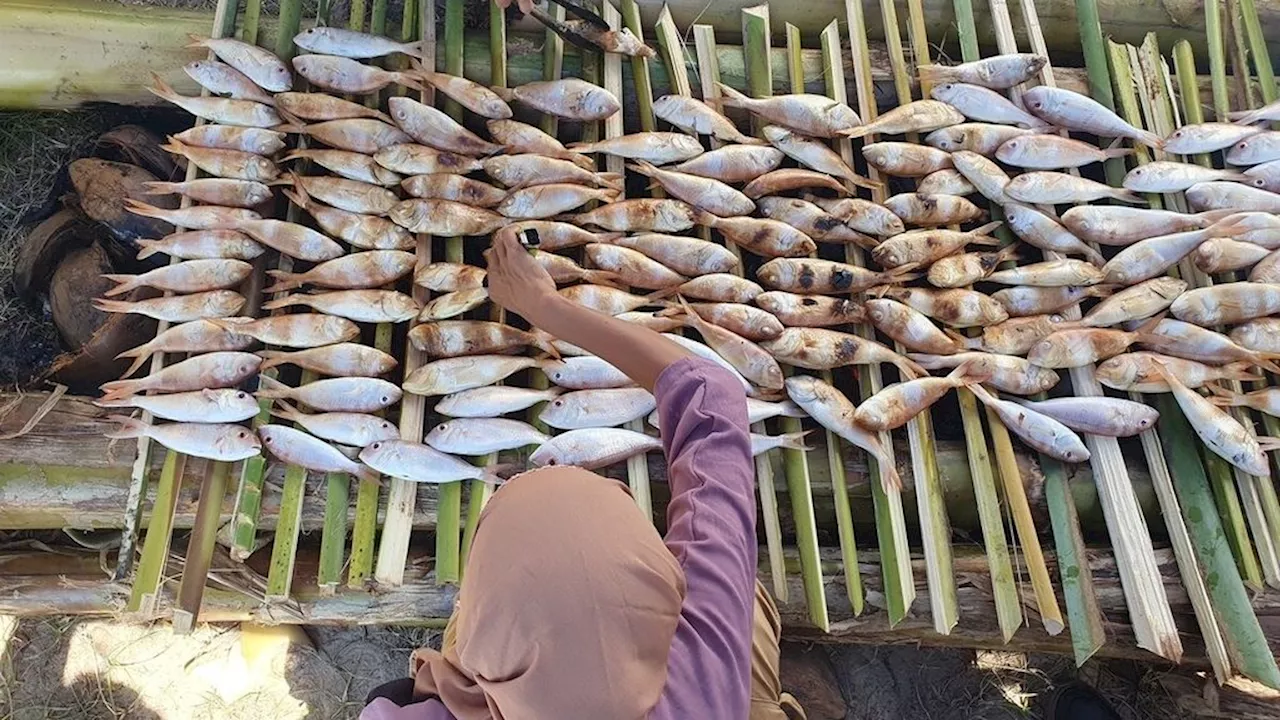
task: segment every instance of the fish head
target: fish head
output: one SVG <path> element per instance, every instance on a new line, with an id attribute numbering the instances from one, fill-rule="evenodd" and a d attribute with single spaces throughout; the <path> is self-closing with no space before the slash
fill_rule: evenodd
<path id="1" fill-rule="evenodd" d="M 791 400 L 802 407 L 820 400 L 820 391 L 817 378 L 806 375 L 794 375 L 785 379 L 784 386 L 788 396 Z"/>
<path id="2" fill-rule="evenodd" d="M 1024 92 L 1023 101 L 1028 111 L 1037 116 L 1043 118 L 1045 113 L 1052 113 L 1056 111 L 1060 101 L 1050 87 L 1039 86 Z M 1040 66 L 1043 67 L 1043 58 Z"/>
<path id="3" fill-rule="evenodd" d="M 1106 360 L 1095 368 L 1095 376 L 1100 383 L 1114 389 L 1128 389 L 1136 383 L 1140 374 L 1140 368 L 1131 355 L 1119 355 Z"/>
<path id="4" fill-rule="evenodd" d="M 928 134 L 924 139 L 927 144 L 940 150 L 951 152 L 964 149 L 967 131 L 953 126 L 936 130 Z"/>
<path id="5" fill-rule="evenodd" d="M 1007 140 L 998 147 L 996 153 L 996 158 L 1004 162 L 1011 162 L 1017 159 L 1019 153 L 1021 153 L 1026 142 L 1018 137 L 1014 137 Z"/>
<path id="6" fill-rule="evenodd" d="M 1066 462 L 1075 463 L 1083 462 L 1089 459 L 1090 453 L 1080 437 L 1074 433 L 1067 431 L 1055 434 L 1052 440 L 1053 446 L 1062 460 Z"/>
<path id="7" fill-rule="evenodd" d="M 529 462 L 536 467 L 543 467 L 554 466 L 563 464 L 562 458 L 558 448 L 552 443 L 544 443 L 537 448 L 529 457 Z"/>
<path id="8" fill-rule="evenodd" d="M 905 262 L 899 250 L 893 246 L 881 244 L 872 250 L 872 254 L 877 263 L 884 267 L 894 268 L 900 266 Z"/>
<path id="9" fill-rule="evenodd" d="M 1061 367 L 1067 355 L 1067 349 L 1061 341 L 1048 337 L 1034 344 L 1028 353 L 1027 358 L 1031 363 L 1039 367 Z"/>
<path id="10" fill-rule="evenodd" d="M 762 130 L 765 137 L 769 142 L 775 144 L 789 141 L 794 137 L 794 133 L 786 128 L 776 125 L 766 125 Z"/>
<path id="11" fill-rule="evenodd" d="M 669 118 L 677 116 L 683 108 L 681 107 L 682 103 L 685 99 L 681 96 L 669 94 L 661 97 L 653 101 L 652 106 L 654 113 L 660 118 L 672 122 Z"/>
<path id="12" fill-rule="evenodd" d="M 868 319 L 874 324 L 879 326 L 894 317 L 893 306 L 896 302 L 895 300 L 885 299 L 880 299 L 872 299 L 864 301 L 864 305 Z"/>
<path id="13" fill-rule="evenodd" d="M 1187 200 L 1194 208 L 1201 209 L 1207 209 L 1215 200 L 1219 194 L 1213 182 L 1201 182 L 1193 185 L 1185 191 L 1185 196 Z"/>
<path id="14" fill-rule="evenodd" d="M 857 114 L 851 107 L 843 103 L 832 103 L 826 107 L 824 113 L 827 117 L 829 124 L 836 128 L 845 129 L 856 127 L 862 124 L 861 118 Z"/>
<path id="15" fill-rule="evenodd" d="M 215 446 L 219 455 L 223 457 L 246 457 L 260 453 L 263 446 L 256 435 L 250 429 L 238 426 L 234 427 L 215 441 Z"/>
<path id="16" fill-rule="evenodd" d="M 388 106 L 392 117 L 398 124 L 402 126 L 411 118 L 415 101 L 409 98 L 400 96 L 392 96 L 388 101 Z"/>
<path id="17" fill-rule="evenodd" d="M 451 421 L 446 421 L 437 425 L 425 436 L 424 441 L 429 445 L 435 447 L 461 438 L 462 430 L 458 424 Z"/>
<path id="18" fill-rule="evenodd" d="M 1033 75 L 1040 72 L 1048 63 L 1048 58 L 1043 55 L 1023 55 L 1024 64 L 1024 73 L 1028 75 Z"/>
<path id="19" fill-rule="evenodd" d="M 949 103 L 954 99 L 960 90 L 959 83 L 944 83 L 934 87 L 930 94 L 933 99 Z"/>

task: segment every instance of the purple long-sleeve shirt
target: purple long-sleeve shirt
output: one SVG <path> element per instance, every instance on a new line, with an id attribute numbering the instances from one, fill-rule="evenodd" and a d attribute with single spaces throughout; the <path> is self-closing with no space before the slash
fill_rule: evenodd
<path id="1" fill-rule="evenodd" d="M 668 660 L 668 675 L 663 693 L 648 717 L 652 720 L 703 718 L 710 720 L 736 720 L 748 717 L 754 588 L 757 553 L 755 530 L 754 472 L 744 394 L 741 384 L 723 368 L 705 359 L 690 357 L 676 362 L 662 372 L 655 387 L 672 497 L 668 507 L 668 532 L 664 541 L 686 574 L 686 594 Z M 381 697 L 365 708 L 361 720 L 456 720 L 437 698 L 401 708 Z"/>

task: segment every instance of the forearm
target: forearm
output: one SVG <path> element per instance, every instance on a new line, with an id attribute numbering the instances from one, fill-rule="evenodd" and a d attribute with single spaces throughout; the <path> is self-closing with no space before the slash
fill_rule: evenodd
<path id="1" fill-rule="evenodd" d="M 653 391 L 658 377 L 665 368 L 690 354 L 687 350 L 650 329 L 640 325 L 623 321 L 576 304 L 558 295 L 554 295 L 522 313 L 531 324 L 560 339 L 578 346 L 614 365 L 644 388 Z"/>

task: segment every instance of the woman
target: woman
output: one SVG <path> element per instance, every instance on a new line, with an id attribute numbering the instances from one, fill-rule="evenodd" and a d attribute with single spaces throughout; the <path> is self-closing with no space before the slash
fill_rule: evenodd
<path id="1" fill-rule="evenodd" d="M 518 475 L 497 491 L 482 514 L 442 652 L 418 650 L 411 661 L 412 677 L 375 690 L 361 717 L 367 720 L 526 720 L 638 720 L 642 719 L 769 720 L 804 717 L 794 699 L 781 695 L 778 677 L 779 615 L 756 578 L 754 475 L 743 388 L 730 373 L 650 330 L 587 309 L 561 298 L 551 278 L 510 233 L 498 232 L 489 259 L 488 283 L 492 300 L 553 335 L 604 358 L 657 396 L 671 492 L 665 540 L 637 509 L 625 485 L 578 468 L 548 467 Z"/>

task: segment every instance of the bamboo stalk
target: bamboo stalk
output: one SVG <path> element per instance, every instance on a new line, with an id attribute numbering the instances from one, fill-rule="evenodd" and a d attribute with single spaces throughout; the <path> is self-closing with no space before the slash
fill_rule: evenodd
<path id="1" fill-rule="evenodd" d="M 655 38 L 664 63 L 673 93 L 687 97 L 692 97 L 692 90 L 688 74 L 688 63 L 685 55 L 683 38 L 671 17 L 669 7 L 665 3 L 659 14 L 655 27 Z"/>
<path id="2" fill-rule="evenodd" d="M 364 19 L 367 8 L 367 0 L 351 0 L 349 14 L 349 20 L 348 27 L 353 30 L 359 31 L 363 31 L 364 27 Z"/>
<path id="3" fill-rule="evenodd" d="M 131 595 L 125 610 L 149 615 L 155 612 L 160 595 L 162 576 L 171 542 L 173 513 L 187 456 L 169 450 L 166 455 L 152 511 L 152 521 L 148 528 L 143 546 L 141 559 L 131 586 Z"/>
<path id="4" fill-rule="evenodd" d="M 1255 0 L 1239 0 L 1239 14 L 1247 34 L 1250 51 L 1264 104 L 1277 100 L 1277 86 L 1269 51 L 1259 18 Z"/>
<path id="5" fill-rule="evenodd" d="M 262 6 L 262 0 L 246 0 L 243 20 L 241 24 L 241 33 L 240 38 L 245 42 L 252 44 L 257 44 L 260 25 Z M 234 19 L 231 24 L 234 25 Z"/>
<path id="6" fill-rule="evenodd" d="M 212 462 L 206 472 L 200 491 L 200 502 L 193 527 L 188 541 L 182 575 L 177 594 L 177 606 L 173 612 L 173 628 L 176 633 L 183 634 L 189 633 L 198 617 L 218 532 L 221 509 L 226 493 L 231 464 L 223 462 Z"/>

